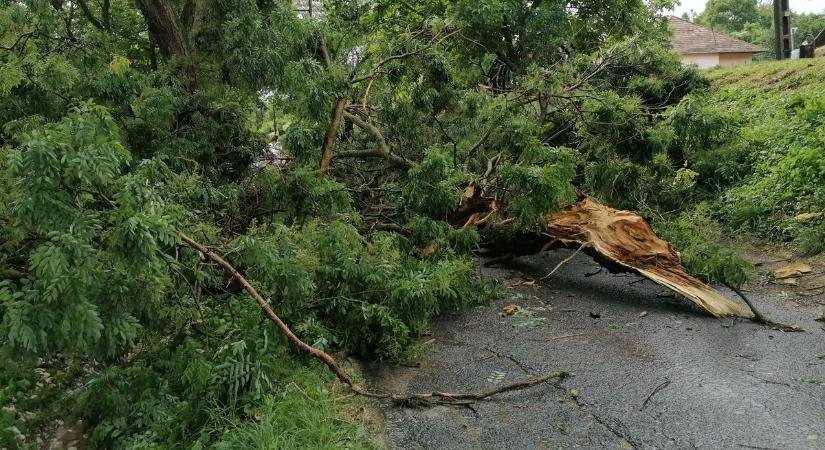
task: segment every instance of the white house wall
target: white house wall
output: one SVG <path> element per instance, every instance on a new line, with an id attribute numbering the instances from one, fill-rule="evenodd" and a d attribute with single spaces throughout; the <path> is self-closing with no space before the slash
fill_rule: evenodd
<path id="1" fill-rule="evenodd" d="M 681 54 L 682 63 L 686 65 L 694 64 L 701 69 L 707 69 L 717 67 L 725 67 L 742 65 L 747 64 L 752 62 L 752 53 L 697 53 L 689 54 Z"/>
<path id="2" fill-rule="evenodd" d="M 752 62 L 752 53 L 725 53 L 720 55 L 720 60 L 719 65 L 722 67 L 735 66 L 747 64 Z"/>
<path id="3" fill-rule="evenodd" d="M 681 54 L 683 64 L 688 65 L 694 64 L 701 69 L 707 69 L 719 66 L 720 64 L 720 55 L 717 53 L 702 53 L 698 54 Z"/>

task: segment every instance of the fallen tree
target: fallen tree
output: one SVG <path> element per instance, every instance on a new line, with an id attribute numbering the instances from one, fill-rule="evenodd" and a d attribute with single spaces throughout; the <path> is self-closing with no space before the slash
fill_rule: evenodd
<path id="1" fill-rule="evenodd" d="M 495 199 L 483 197 L 481 188 L 472 184 L 465 189 L 465 201 L 456 211 L 450 221 L 453 226 L 460 227 L 476 226 L 490 229 L 485 246 L 496 252 L 511 256 L 543 253 L 554 248 L 575 247 L 576 252 L 556 266 L 545 278 L 549 277 L 581 250 L 612 271 L 636 273 L 675 292 L 716 317 L 743 317 L 781 331 L 794 332 L 804 331 L 797 325 L 788 325 L 768 320 L 738 288 L 727 282 L 723 283 L 746 303 L 748 308 L 744 308 L 690 274 L 681 263 L 679 254 L 670 243 L 658 237 L 646 220 L 635 212 L 613 209 L 588 196 L 581 195 L 580 201 L 558 212 L 544 215 L 547 225 L 543 233 L 513 233 L 509 229 L 514 220 L 507 218 L 496 222 L 492 219 L 500 211 Z"/>

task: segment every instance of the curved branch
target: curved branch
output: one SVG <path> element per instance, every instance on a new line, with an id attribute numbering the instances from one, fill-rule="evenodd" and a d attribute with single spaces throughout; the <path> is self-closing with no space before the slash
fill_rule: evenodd
<path id="1" fill-rule="evenodd" d="M 744 294 L 740 289 L 727 282 L 723 282 L 723 284 L 738 295 L 747 305 L 753 313 L 753 321 L 761 324 L 770 326 L 778 330 L 788 332 L 798 332 L 803 331 L 802 328 L 796 325 L 788 325 L 771 321 L 764 316 Z"/>
<path id="2" fill-rule="evenodd" d="M 479 393 L 453 393 L 437 391 L 405 395 L 401 394 L 370 391 L 355 383 L 352 378 L 334 359 L 331 355 L 304 342 L 284 323 L 267 302 L 238 270 L 222 258 L 181 231 L 177 235 L 189 246 L 199 252 L 202 258 L 217 263 L 225 272 L 229 276 L 239 283 L 249 294 L 267 317 L 287 339 L 298 350 L 324 362 L 340 381 L 347 385 L 355 393 L 362 396 L 378 399 L 387 399 L 399 405 L 421 406 L 442 404 L 459 406 L 471 404 L 475 401 L 483 400 L 498 394 L 510 391 L 522 389 L 544 383 L 554 379 L 563 379 L 569 375 L 565 372 L 554 372 L 541 377 L 524 380 Z"/>
<path id="3" fill-rule="evenodd" d="M 345 111 L 344 116 L 360 128 L 373 135 L 379 145 L 379 149 L 351 152 L 344 152 L 339 156 L 370 156 L 386 158 L 394 164 L 409 169 L 415 166 L 413 163 L 393 153 L 391 147 L 384 136 L 378 128 L 372 124 L 353 114 Z"/>
<path id="4" fill-rule="evenodd" d="M 346 151 L 335 154 L 333 158 L 360 158 L 375 157 L 387 159 L 392 165 L 406 169 L 411 169 L 415 167 L 413 163 L 392 153 L 387 153 L 380 149 L 367 149 L 363 150 L 358 150 Z"/>

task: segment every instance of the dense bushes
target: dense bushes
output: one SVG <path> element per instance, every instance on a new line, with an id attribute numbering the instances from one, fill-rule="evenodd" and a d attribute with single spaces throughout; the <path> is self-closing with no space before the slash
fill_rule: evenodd
<path id="1" fill-rule="evenodd" d="M 825 120 L 825 90 L 819 80 L 823 65 L 821 60 L 793 62 L 761 63 L 748 66 L 709 71 L 711 87 L 693 91 L 675 106 L 662 112 L 662 120 L 648 132 L 648 159 L 618 154 L 613 147 L 603 147 L 592 153 L 597 156 L 584 167 L 585 183 L 591 193 L 615 205 L 642 211 L 683 255 L 684 262 L 693 273 L 712 281 L 742 282 L 746 263 L 712 241 L 719 241 L 732 230 L 746 231 L 771 240 L 793 242 L 796 250 L 804 254 L 816 254 L 825 250 L 825 221 L 820 213 L 825 212 Z M 715 229 L 717 223 L 724 224 L 725 233 Z"/>

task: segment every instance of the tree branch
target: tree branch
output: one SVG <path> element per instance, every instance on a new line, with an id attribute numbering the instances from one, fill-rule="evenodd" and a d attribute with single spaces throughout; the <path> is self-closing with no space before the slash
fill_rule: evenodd
<path id="1" fill-rule="evenodd" d="M 469 149 L 465 158 L 464 165 L 464 172 L 465 174 L 469 173 L 469 167 L 472 157 L 487 141 L 492 132 L 492 128 L 488 128 L 484 133 L 478 141 Z"/>
<path id="2" fill-rule="evenodd" d="M 198 31 L 202 24 L 204 9 L 203 0 L 187 0 L 182 10 L 181 15 L 180 22 L 184 28 L 186 34 L 189 34 Z"/>
<path id="3" fill-rule="evenodd" d="M 111 32 L 111 19 L 110 0 L 103 0 L 102 7 L 102 24 L 106 31 Z"/>
<path id="4" fill-rule="evenodd" d="M 418 49 L 403 53 L 390 56 L 383 59 L 376 64 L 368 74 L 360 77 L 353 78 L 349 84 L 355 84 L 375 77 L 379 72 L 381 67 L 394 60 L 402 59 L 419 54 L 437 45 L 445 39 L 457 33 L 459 31 L 454 31 L 441 36 L 437 35 L 430 40 L 425 46 Z"/>
<path id="5" fill-rule="evenodd" d="M 334 373 L 339 380 L 345 384 L 355 393 L 362 396 L 378 399 L 387 399 L 398 405 L 410 406 L 445 405 L 463 406 L 506 392 L 523 389 L 556 379 L 563 379 L 569 375 L 564 372 L 554 372 L 539 378 L 529 379 L 506 385 L 490 390 L 477 393 L 452 393 L 437 391 L 405 395 L 401 394 L 370 391 L 355 383 L 350 375 L 327 353 L 303 342 L 281 319 L 245 277 L 233 266 L 222 258 L 181 231 L 178 231 L 178 235 L 184 243 L 197 251 L 203 259 L 211 261 L 219 265 L 227 275 L 239 283 L 249 294 L 258 305 L 264 314 L 278 329 L 296 349 L 312 357 L 320 360 Z"/>
<path id="6" fill-rule="evenodd" d="M 340 156 L 369 156 L 382 157 L 387 159 L 395 165 L 409 169 L 414 167 L 413 163 L 393 153 L 390 146 L 379 129 L 372 124 L 349 112 L 344 112 L 345 117 L 359 127 L 371 134 L 378 141 L 379 147 L 378 149 L 363 151 L 359 154 L 355 154 L 351 152 L 347 152 Z"/>
<path id="7" fill-rule="evenodd" d="M 324 36 L 320 32 L 316 32 L 315 36 L 318 42 L 319 48 L 321 52 L 325 66 L 328 68 L 330 68 L 332 64 L 332 59 L 327 46 Z"/>
<path id="8" fill-rule="evenodd" d="M 188 91 L 192 92 L 197 88 L 198 82 L 197 67 L 189 51 L 188 41 L 169 1 L 170 0 L 136 0 L 137 5 L 147 23 L 150 34 L 166 59 L 179 58 L 183 66 L 183 73 L 185 85 Z"/>
<path id="9" fill-rule="evenodd" d="M 788 332 L 799 332 L 803 331 L 802 328 L 797 325 L 788 325 L 774 322 L 766 318 L 753 304 L 744 294 L 740 289 L 724 281 L 723 284 L 734 292 L 747 304 L 754 316 L 752 320 L 757 323 L 758 323 L 770 326 L 775 329 Z"/>
<path id="10" fill-rule="evenodd" d="M 341 98 L 336 101 L 331 122 L 326 132 L 323 145 L 322 152 L 319 164 L 319 169 L 316 177 L 318 181 L 323 180 L 332 160 L 333 154 L 333 148 L 337 139 L 338 133 L 347 102 L 345 98 Z"/>
<path id="11" fill-rule="evenodd" d="M 387 153 L 380 149 L 365 149 L 363 150 L 354 150 L 341 152 L 334 155 L 334 158 L 361 158 L 374 157 L 387 159 L 392 165 L 409 170 L 415 167 L 413 163 L 392 153 Z"/>
<path id="12" fill-rule="evenodd" d="M 106 27 L 104 25 L 93 13 L 85 0 L 77 0 L 76 2 L 80 8 L 84 15 L 94 27 L 101 31 L 106 31 Z"/>

